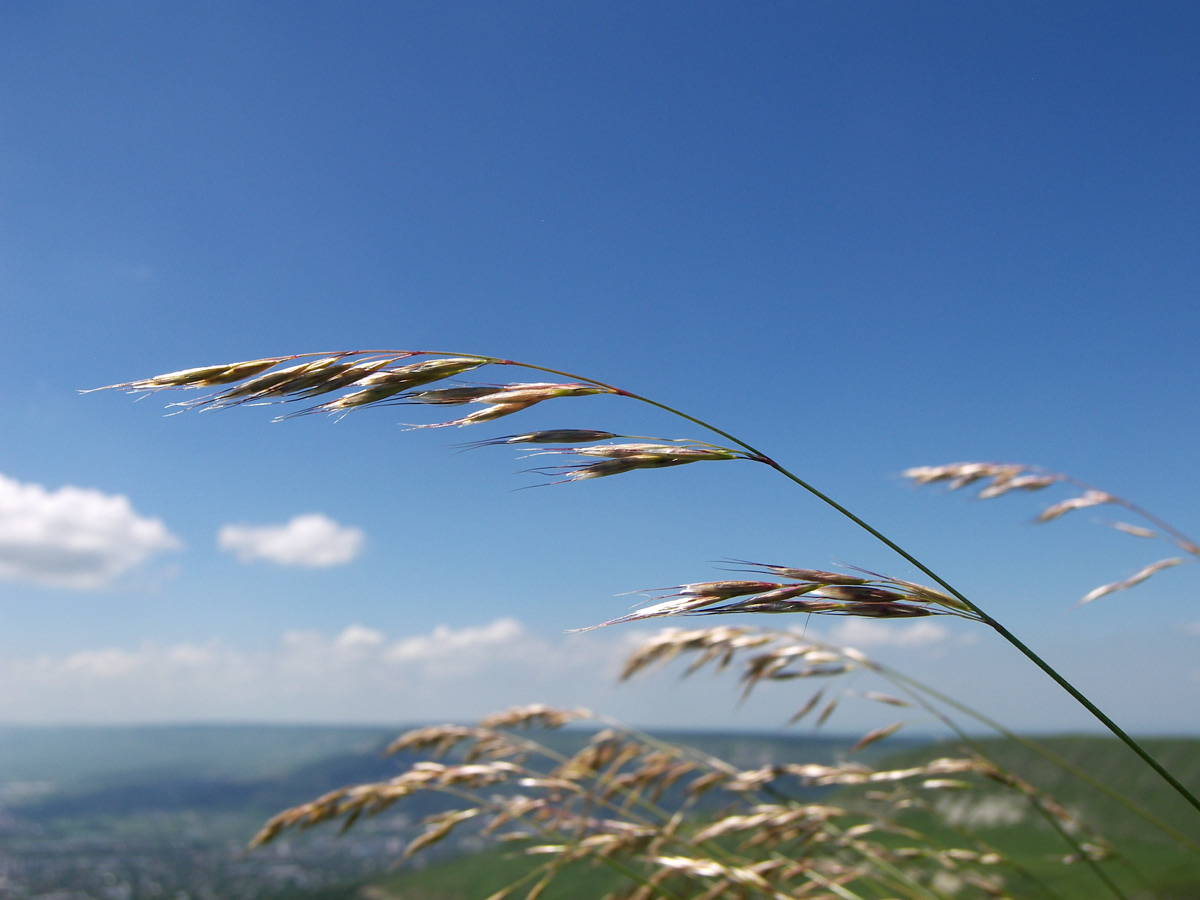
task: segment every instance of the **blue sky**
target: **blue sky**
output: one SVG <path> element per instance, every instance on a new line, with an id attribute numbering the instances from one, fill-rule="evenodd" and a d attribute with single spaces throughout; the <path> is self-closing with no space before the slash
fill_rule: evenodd
<path id="1" fill-rule="evenodd" d="M 679 683 L 673 674 L 614 688 L 616 661 L 650 626 L 564 633 L 626 612 L 629 591 L 721 578 L 720 559 L 741 558 L 820 568 L 849 564 L 916 579 L 911 567 L 762 466 L 692 466 L 535 490 L 518 453 L 500 447 L 454 455 L 449 444 L 537 428 L 594 428 L 632 434 L 705 438 L 695 427 L 617 397 L 564 399 L 473 429 L 406 432 L 407 407 L 272 423 L 270 408 L 162 417 L 164 401 L 76 391 L 193 366 L 299 352 L 363 348 L 452 350 L 528 361 L 612 382 L 687 410 L 756 444 L 904 544 L 1026 639 L 1132 730 L 1195 733 L 1200 717 L 1198 570 L 1182 565 L 1079 610 L 1077 598 L 1173 552 L 1103 527 L 1092 509 L 1037 528 L 1028 522 L 1059 493 L 982 501 L 904 483 L 905 467 L 977 459 L 1037 463 L 1133 499 L 1194 535 L 1200 322 L 1199 11 L 1187 4 L 311 4 L 6 4 L 0 60 L 0 327 L 9 338 L 0 361 L 0 721 L 308 720 L 392 722 L 473 716 L 515 702 L 583 703 L 642 724 L 777 727 L 808 694 L 788 685 L 740 707 L 731 680 Z M 809 634 L 850 641 L 1024 729 L 1091 727 L 1012 651 L 973 623 L 938 620 L 933 632 L 910 623 L 808 622 Z M 850 729 L 879 723 L 867 708 L 829 724 Z"/>

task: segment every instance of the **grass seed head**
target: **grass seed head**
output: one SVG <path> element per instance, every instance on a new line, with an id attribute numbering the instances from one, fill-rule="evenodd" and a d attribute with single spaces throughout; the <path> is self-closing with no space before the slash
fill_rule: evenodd
<path id="1" fill-rule="evenodd" d="M 1113 502 L 1115 499 L 1112 495 L 1102 491 L 1094 490 L 1087 490 L 1084 494 L 1058 502 L 1048 507 L 1037 516 L 1035 521 L 1041 523 L 1054 520 L 1071 511 Z"/>

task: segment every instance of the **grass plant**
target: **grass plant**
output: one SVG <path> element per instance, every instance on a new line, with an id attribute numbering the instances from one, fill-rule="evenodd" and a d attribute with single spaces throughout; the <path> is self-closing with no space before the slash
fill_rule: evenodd
<path id="1" fill-rule="evenodd" d="M 1056 896 L 1052 882 L 947 811 L 943 796 L 998 791 L 1035 812 L 1062 844 L 1061 859 L 1089 868 L 1097 890 L 1128 898 L 1152 883 L 1100 835 L 1041 788 L 994 761 L 957 726 L 954 714 L 985 718 L 851 649 L 827 646 L 787 632 L 718 627 L 667 630 L 630 657 L 626 677 L 671 659 L 691 657 L 689 670 L 738 665 L 747 691 L 765 682 L 830 679 L 865 669 L 892 681 L 899 695 L 869 695 L 864 699 L 895 707 L 918 705 L 959 732 L 961 753 L 904 767 L 873 769 L 856 763 L 740 769 L 624 729 L 608 727 L 572 757 L 558 754 L 522 735 L 528 726 L 557 727 L 593 714 L 536 707 L 502 713 L 473 728 L 450 726 L 408 733 L 393 748 L 437 750 L 445 761 L 425 760 L 388 782 L 349 787 L 279 814 L 255 838 L 260 844 L 291 828 L 339 819 L 346 827 L 419 791 L 439 791 L 462 802 L 429 820 L 409 854 L 470 829 L 523 842 L 523 853 L 542 861 L 490 900 L 521 890 L 536 899 L 567 866 L 605 865 L 621 878 L 611 898 L 821 897 L 839 898 Z M 739 562 L 745 579 L 686 583 L 657 593 L 642 609 L 593 627 L 651 618 L 757 612 L 891 618 L 951 616 L 973 620 L 995 632 L 1050 676 L 1194 809 L 1190 825 L 1174 826 L 1093 778 L 1092 787 L 1167 836 L 1188 854 L 1198 854 L 1200 801 L 1174 773 L 1001 623 L 909 551 L 768 455 L 724 430 L 665 404 L 599 381 L 547 367 L 494 357 L 434 351 L 355 351 L 293 355 L 190 369 L 109 386 L 135 393 L 209 388 L 209 393 L 170 404 L 177 412 L 263 404 L 311 404 L 280 414 L 281 419 L 320 413 L 341 416 L 372 406 L 424 406 L 453 411 L 423 429 L 491 423 L 540 403 L 608 393 L 651 405 L 706 431 L 710 440 L 635 436 L 581 428 L 507 434 L 466 445 L 526 447 L 548 464 L 533 470 L 551 485 L 704 462 L 751 462 L 769 467 L 872 535 L 929 578 L 930 586 L 862 570 L 835 572 L 759 562 Z M 1115 505 L 1141 521 L 1109 523 L 1130 536 L 1166 541 L 1183 554 L 1155 561 L 1130 578 L 1096 587 L 1081 603 L 1136 586 L 1164 568 L 1200 558 L 1200 547 L 1185 534 L 1129 501 L 1062 475 L 1018 464 L 963 463 L 908 470 L 915 483 L 979 487 L 982 499 L 1064 485 L 1077 492 L 1046 507 L 1037 521 L 1048 522 L 1078 509 Z M 441 384 L 483 369 L 524 369 L 568 381 Z M 844 696 L 818 690 L 794 716 L 828 720 Z M 864 735 L 851 751 L 883 739 L 903 725 L 895 722 Z M 1039 749 L 1056 766 L 1071 771 L 1071 762 Z M 713 807 L 704 799 L 717 793 L 726 799 Z"/>

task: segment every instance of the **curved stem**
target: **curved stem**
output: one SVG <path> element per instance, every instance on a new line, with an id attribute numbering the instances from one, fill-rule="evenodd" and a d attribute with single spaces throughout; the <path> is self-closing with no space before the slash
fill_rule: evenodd
<path id="1" fill-rule="evenodd" d="M 769 466 L 857 525 L 918 569 L 979 616 L 981 621 L 993 628 L 998 634 L 1044 672 L 1159 775 L 1196 810 L 1200 812 L 1200 800 L 1182 784 L 1146 750 L 1055 669 L 999 622 L 974 603 L 916 557 L 851 511 L 748 443 L 725 431 L 700 419 L 668 405 L 597 380 L 556 369 L 509 360 L 488 358 L 490 362 L 554 374 L 607 389 L 615 393 L 650 405 L 691 422 L 741 447 L 757 460 Z"/>
<path id="2" fill-rule="evenodd" d="M 614 394 L 627 397 L 657 408 L 716 434 L 746 451 L 750 458 L 769 466 L 853 522 L 921 571 L 963 604 L 1048 675 L 1157 773 L 1196 810 L 1200 812 L 1200 801 L 1141 746 L 1052 667 L 1008 630 L 917 558 L 861 518 L 748 443 L 707 422 L 664 403 L 625 390 L 598 380 L 549 367 L 483 355 L 430 350 L 415 351 L 343 351 L 331 355 L 348 356 L 364 354 L 395 354 L 405 356 L 458 356 L 478 361 L 482 364 L 507 365 L 556 375 L 592 385 Z M 181 385 L 178 381 L 159 385 L 148 383 L 129 383 L 109 387 L 155 389 Z M 275 362 L 330 354 L 306 353 L 277 358 Z M 1195 545 L 1172 529 L 1168 529 L 1178 540 L 1182 539 L 1190 553 Z M 1127 508 L 1136 509 L 1126 502 Z"/>
<path id="3" fill-rule="evenodd" d="M 1086 491 L 1096 491 L 1104 494 L 1111 498 L 1109 502 L 1122 507 L 1153 525 L 1169 536 L 1172 542 L 1182 550 L 1193 555 L 1200 556 L 1200 546 L 1188 536 L 1167 522 L 1140 506 L 1122 497 L 1110 493 L 1071 476 L 1059 476 L 1065 482 L 1076 486 Z"/>

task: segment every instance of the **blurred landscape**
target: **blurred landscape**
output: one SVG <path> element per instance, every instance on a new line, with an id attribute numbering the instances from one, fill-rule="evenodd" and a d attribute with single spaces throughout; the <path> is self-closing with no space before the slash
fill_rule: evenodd
<path id="1" fill-rule="evenodd" d="M 0 898 L 18 900 L 218 900 L 329 900 L 333 898 L 436 900 L 486 896 L 527 870 L 529 863 L 510 849 L 495 849 L 476 833 L 464 831 L 400 866 L 404 846 L 420 833 L 421 818 L 449 806 L 437 796 L 419 795 L 342 833 L 330 825 L 247 852 L 247 842 L 270 815 L 344 785 L 389 778 L 415 760 L 411 755 L 384 756 L 381 751 L 399 730 L 369 727 L 209 725 L 136 727 L 0 727 Z M 1176 898 L 1200 896 L 1200 870 L 1189 856 L 1120 807 L 1018 747 L 985 740 L 989 754 L 1055 794 L 1070 808 L 1112 838 L 1153 886 L 1137 896 Z M 1083 866 L 1063 867 L 1064 845 L 1009 794 L 974 792 L 947 800 L 960 806 L 941 810 L 948 821 L 979 830 L 1048 879 L 1059 896 L 1086 898 L 1096 886 Z M 1190 829 L 1188 814 L 1143 766 L 1130 765 L 1125 748 L 1106 738 L 1060 737 L 1046 740 L 1054 751 L 1146 805 L 1178 828 Z M 660 734 L 746 768 L 785 762 L 830 762 L 845 758 L 853 739 L 773 734 Z M 892 738 L 853 757 L 869 764 L 898 765 L 958 752 L 958 748 L 915 739 Z M 1151 749 L 1188 784 L 1200 784 L 1200 739 L 1151 740 Z M 589 870 L 556 882 L 548 897 L 599 896 L 611 873 Z M 581 747 L 590 734 L 585 731 L 537 732 L 536 739 L 567 753 Z"/>
<path id="2" fill-rule="evenodd" d="M 237 726 L 151 727 L 0 727 L 0 897 L 66 900 L 108 900 L 306 897 L 327 889 L 336 897 L 392 869 L 407 843 L 420 832 L 420 818 L 440 809 L 435 799 L 422 795 L 386 814 L 362 821 L 343 835 L 330 826 L 247 852 L 246 844 L 270 815 L 344 785 L 391 778 L 414 759 L 412 755 L 382 756 L 383 748 L 400 730 L 365 727 Z M 742 766 L 778 761 L 832 760 L 850 741 L 769 736 L 687 734 L 686 741 Z M 483 842 L 469 835 L 443 843 L 407 866 L 479 849 Z M 588 733 L 572 731 L 542 735 L 567 751 L 583 745 Z"/>

